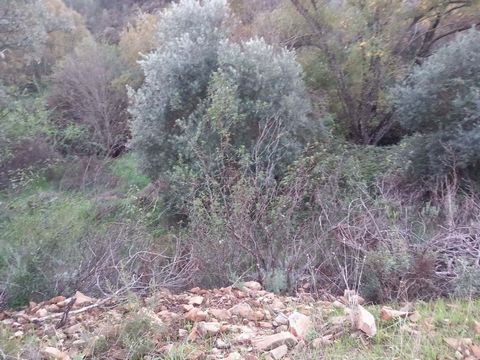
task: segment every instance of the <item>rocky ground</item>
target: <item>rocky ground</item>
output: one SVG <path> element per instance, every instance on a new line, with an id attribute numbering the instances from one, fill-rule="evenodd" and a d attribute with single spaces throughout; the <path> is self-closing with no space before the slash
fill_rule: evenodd
<path id="1" fill-rule="evenodd" d="M 148 298 L 115 298 L 95 299 L 78 292 L 71 298 L 57 297 L 42 303 L 32 303 L 25 310 L 0 312 L 0 358 L 13 359 L 179 359 L 199 360 L 203 359 L 258 360 L 342 358 L 346 359 L 367 358 L 411 358 L 429 358 L 429 350 L 433 359 L 480 359 L 480 347 L 477 340 L 480 333 L 480 324 L 467 318 L 470 337 L 462 330 L 459 337 L 444 337 L 442 332 L 441 345 L 436 348 L 427 335 L 435 333 L 435 318 L 430 318 L 415 310 L 412 304 L 399 305 L 394 309 L 390 307 L 362 307 L 364 300 L 353 291 L 348 291 L 340 298 L 315 299 L 307 293 L 301 293 L 296 297 L 278 296 L 266 291 L 257 282 L 246 282 L 238 286 L 209 290 L 197 288 L 178 294 L 160 290 Z M 397 340 L 389 342 L 384 340 L 394 331 L 409 346 L 401 351 L 392 351 L 391 346 L 399 346 Z M 432 345 L 428 349 L 420 346 L 415 353 L 414 342 L 420 342 L 425 333 Z M 370 350 L 371 356 L 365 356 Z"/>

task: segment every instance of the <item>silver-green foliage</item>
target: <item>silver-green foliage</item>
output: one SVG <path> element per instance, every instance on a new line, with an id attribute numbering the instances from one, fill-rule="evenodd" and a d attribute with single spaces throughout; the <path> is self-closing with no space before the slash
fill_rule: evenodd
<path id="1" fill-rule="evenodd" d="M 228 39 L 228 23 L 232 21 L 225 0 L 209 0 L 201 4 L 195 0 L 185 0 L 163 12 L 159 27 L 159 48 L 142 62 L 146 82 L 136 93 L 132 93 L 132 146 L 139 154 L 142 168 L 153 178 L 181 163 L 191 165 L 194 170 L 206 165 L 205 160 L 199 161 L 199 154 L 224 152 L 230 149 L 237 151 L 242 150 L 254 157 L 253 152 L 267 154 L 257 146 L 259 142 L 276 145 L 270 147 L 269 160 L 277 159 L 295 150 L 300 131 L 306 125 L 309 106 L 302 78 L 301 68 L 295 60 L 294 54 L 286 50 L 278 50 L 258 38 L 237 45 Z"/>
<path id="2" fill-rule="evenodd" d="M 237 114 L 243 119 L 231 133 L 235 134 L 244 133 L 245 137 L 241 143 L 246 145 L 252 140 L 251 147 L 258 141 L 258 137 L 252 137 L 251 128 L 255 131 L 263 131 L 269 126 L 275 127 L 277 131 L 266 133 L 278 136 L 284 146 L 291 146 L 300 145 L 292 138 L 300 135 L 300 129 L 307 128 L 307 114 L 310 109 L 303 82 L 301 65 L 296 62 L 294 53 L 283 49 L 276 50 L 273 46 L 267 44 L 261 39 L 253 39 L 239 45 L 226 42 L 220 49 L 218 75 L 225 80 L 221 83 L 232 84 L 226 89 L 219 90 L 224 94 L 229 87 L 235 88 L 234 97 L 238 103 Z M 291 140 L 288 144 L 284 140 Z"/>
<path id="3" fill-rule="evenodd" d="M 45 42 L 47 34 L 44 22 L 46 15 L 42 0 L 0 0 L 0 55 L 7 55 L 6 53 L 10 51 L 22 50 L 26 57 L 35 57 L 38 53 L 40 46 Z"/>
<path id="4" fill-rule="evenodd" d="M 410 140 L 411 148 L 412 169 L 416 174 L 425 175 L 435 175 L 442 174 L 453 167 L 464 169 L 471 169 L 480 158 L 480 79 L 480 30 L 473 29 L 458 37 L 454 41 L 441 48 L 423 64 L 415 69 L 406 82 L 394 90 L 394 102 L 398 116 L 403 126 L 417 135 Z"/>
<path id="5" fill-rule="evenodd" d="M 177 120 L 189 115 L 194 110 L 205 95 L 210 75 L 217 65 L 218 49 L 221 40 L 225 38 L 228 13 L 224 0 L 209 0 L 202 6 L 195 0 L 187 0 L 173 5 L 162 14 L 158 29 L 159 48 L 141 63 L 145 76 L 145 83 L 135 94 L 131 93 L 134 103 L 130 110 L 134 120 L 132 124 L 132 145 L 139 154 L 142 168 L 153 177 L 157 176 L 159 171 L 171 166 L 177 146 L 169 135 L 178 131 Z"/>

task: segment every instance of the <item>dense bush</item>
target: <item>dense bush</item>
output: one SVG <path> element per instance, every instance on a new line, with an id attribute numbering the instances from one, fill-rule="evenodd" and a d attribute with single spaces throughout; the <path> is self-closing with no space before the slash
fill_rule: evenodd
<path id="1" fill-rule="evenodd" d="M 144 84 L 133 96 L 134 103 L 130 110 L 134 119 L 132 125 L 132 146 L 139 155 L 140 164 L 143 170 L 155 179 L 162 171 L 169 168 L 175 163 L 177 151 L 180 147 L 173 135 L 180 131 L 176 121 L 187 117 L 196 110 L 205 97 L 211 74 L 217 67 L 218 50 L 220 43 L 226 36 L 226 24 L 228 13 L 224 1 L 207 1 L 203 7 L 197 1 L 192 0 L 179 3 L 164 11 L 157 27 L 159 49 L 147 57 L 141 64 L 146 78 Z"/>
<path id="2" fill-rule="evenodd" d="M 186 214 L 189 204 L 185 200 L 195 198 L 196 185 L 206 177 L 222 182 L 225 176 L 234 176 L 243 161 L 252 161 L 250 165 L 266 172 L 265 177 L 271 181 L 285 172 L 287 165 L 294 160 L 308 140 L 315 139 L 320 130 L 320 121 L 314 122 L 308 117 L 310 108 L 303 82 L 301 69 L 293 53 L 267 45 L 261 38 L 235 44 L 228 40 L 228 32 L 224 24 L 228 19 L 228 9 L 223 1 L 211 1 L 201 5 L 195 1 L 184 1 L 167 10 L 161 18 L 159 28 L 160 34 L 165 37 L 160 48 L 142 63 L 145 74 L 145 84 L 133 96 L 134 103 L 131 109 L 133 115 L 132 146 L 138 155 L 142 169 L 153 178 L 161 177 L 169 183 L 170 191 L 165 194 L 166 205 L 176 212 Z"/>
<path id="3" fill-rule="evenodd" d="M 204 285 L 217 286 L 244 278 L 257 278 L 270 290 L 294 292 L 300 284 L 308 283 L 313 291 L 342 292 L 344 288 L 357 288 L 367 299 L 378 302 L 476 293 L 480 290 L 473 276 L 479 269 L 474 253 L 467 251 L 470 246 L 478 246 L 478 239 L 474 234 L 478 225 L 478 199 L 458 194 L 458 190 L 446 183 L 439 189 L 429 190 L 443 195 L 427 203 L 419 202 L 415 194 L 406 194 L 384 180 L 384 174 L 397 155 L 396 149 L 372 149 L 369 153 L 344 147 L 331 147 L 296 162 L 281 183 L 266 182 L 263 171 L 256 172 L 246 163 L 232 176 L 216 182 L 207 177 L 198 186 L 194 203 L 189 212 L 189 222 L 183 237 L 189 243 L 199 267 L 197 277 Z M 218 263 L 218 258 L 227 260 Z"/>
<path id="4" fill-rule="evenodd" d="M 42 98 L 21 97 L 16 99 L 11 97 L 4 107 L 0 108 L 0 189 L 13 184 L 17 178 L 21 177 L 23 173 L 31 171 L 45 170 L 54 162 L 58 159 L 58 155 L 54 150 L 52 144 L 54 140 L 56 131 L 52 125 L 48 122 L 48 115 L 44 108 Z"/>
<path id="5" fill-rule="evenodd" d="M 480 147 L 480 31 L 473 29 L 464 34 L 457 36 L 456 40 L 441 48 L 421 65 L 416 68 L 405 83 L 394 90 L 393 99 L 401 124 L 407 129 L 416 134 L 409 142 L 410 171 L 416 176 L 434 176 L 447 174 L 452 170 L 460 170 L 471 174 L 476 171 L 479 159 Z"/>

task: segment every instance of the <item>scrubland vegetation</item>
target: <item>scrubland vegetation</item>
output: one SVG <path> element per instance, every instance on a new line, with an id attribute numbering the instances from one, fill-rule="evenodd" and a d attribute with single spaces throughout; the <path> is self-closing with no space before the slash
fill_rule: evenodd
<path id="1" fill-rule="evenodd" d="M 276 0 L 182 0 L 178 2 L 138 0 L 0 0 L 0 307 L 16 308 L 57 295 L 69 296 L 77 290 L 98 297 L 123 290 L 144 296 L 159 288 L 219 287 L 247 280 L 258 280 L 268 291 L 293 295 L 300 286 L 313 294 L 343 294 L 344 289 L 356 289 L 370 303 L 448 298 L 473 299 L 480 294 L 480 29 L 480 6 L 477 0 L 453 1 L 423 0 L 418 2 L 375 0 L 336 1 Z M 343 342 L 336 347 L 337 354 L 351 345 Z"/>

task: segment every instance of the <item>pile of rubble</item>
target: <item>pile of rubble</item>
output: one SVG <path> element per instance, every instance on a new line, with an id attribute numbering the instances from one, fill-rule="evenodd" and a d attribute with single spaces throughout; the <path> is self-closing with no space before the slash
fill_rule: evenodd
<path id="1" fill-rule="evenodd" d="M 309 347 L 320 348 L 332 343 L 347 332 L 353 332 L 365 338 L 375 336 L 377 330 L 374 316 L 362 306 L 363 299 L 353 291 L 346 291 L 342 298 L 317 300 L 306 294 L 301 294 L 297 297 L 279 296 L 266 291 L 256 282 L 246 282 L 239 286 L 208 290 L 196 288 L 182 294 L 173 294 L 167 291 L 160 291 L 136 304 L 112 298 L 97 300 L 78 292 L 71 298 L 57 297 L 42 303 L 31 303 L 29 307 L 20 311 L 6 311 L 0 314 L 0 326 L 9 328 L 14 338 L 21 338 L 34 335 L 40 340 L 42 355 L 48 359 L 70 359 L 78 355 L 87 357 L 93 355 L 95 341 L 105 337 L 118 330 L 130 313 L 140 313 L 163 330 L 150 339 L 154 344 L 155 353 L 161 356 L 173 352 L 182 344 L 193 344 L 195 349 L 185 356 L 190 360 L 208 359 L 253 360 L 261 358 L 268 360 L 291 359 L 292 355 Z M 397 310 L 383 307 L 380 316 L 381 320 L 411 317 L 413 321 L 416 314 L 407 309 Z M 129 357 L 120 349 L 113 349 L 102 357 L 112 359 L 124 359 Z"/>

